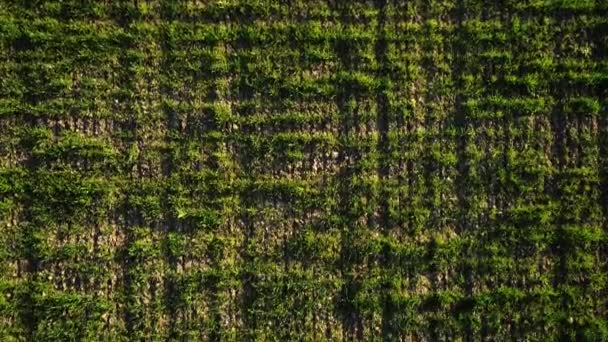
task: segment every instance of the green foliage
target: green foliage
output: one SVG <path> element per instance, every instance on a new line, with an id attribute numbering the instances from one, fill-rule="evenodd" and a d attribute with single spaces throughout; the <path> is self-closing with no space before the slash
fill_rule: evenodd
<path id="1" fill-rule="evenodd" d="M 608 133 L 606 118 L 608 74 L 606 1 L 546 0 L 487 2 L 476 0 L 389 1 L 249 0 L 193 1 L 6 1 L 0 1 L 0 341 L 162 341 L 169 340 L 234 341 L 519 340 L 602 341 L 608 339 L 606 250 Z"/>

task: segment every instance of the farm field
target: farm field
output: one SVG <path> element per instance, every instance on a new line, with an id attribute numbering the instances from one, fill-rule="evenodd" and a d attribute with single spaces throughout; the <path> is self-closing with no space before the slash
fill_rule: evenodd
<path id="1" fill-rule="evenodd" d="M 0 341 L 607 341 L 608 331 L 608 0 L 369 0 L 181 0 L 0 0 Z"/>

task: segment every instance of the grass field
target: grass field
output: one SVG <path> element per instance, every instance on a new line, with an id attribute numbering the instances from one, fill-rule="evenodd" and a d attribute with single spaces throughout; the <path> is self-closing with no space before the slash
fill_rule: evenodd
<path id="1" fill-rule="evenodd" d="M 374 1 L 266 0 L 182 1 L 0 0 L 0 341 L 554 341 L 607 341 L 608 333 L 608 0 L 378 0 Z"/>

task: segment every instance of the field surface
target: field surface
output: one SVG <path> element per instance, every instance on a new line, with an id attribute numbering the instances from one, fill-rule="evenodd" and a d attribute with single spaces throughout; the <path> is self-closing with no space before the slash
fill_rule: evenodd
<path id="1" fill-rule="evenodd" d="M 608 333 L 608 0 L 379 0 L 375 1 L 265 0 L 183 1 L 0 0 L 0 341 L 607 341 Z"/>

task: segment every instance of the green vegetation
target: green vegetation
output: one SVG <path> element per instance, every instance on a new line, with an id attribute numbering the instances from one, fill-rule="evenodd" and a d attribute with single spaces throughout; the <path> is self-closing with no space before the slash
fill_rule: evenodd
<path id="1" fill-rule="evenodd" d="M 607 0 L 468 0 L 392 1 L 248 0 L 178 1 L 0 0 L 0 341 L 380 341 L 606 341 L 608 337 L 608 6 Z"/>

